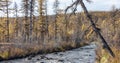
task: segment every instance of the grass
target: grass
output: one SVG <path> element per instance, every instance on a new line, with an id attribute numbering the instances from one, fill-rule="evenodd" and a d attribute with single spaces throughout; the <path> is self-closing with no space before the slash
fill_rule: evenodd
<path id="1" fill-rule="evenodd" d="M 78 44 L 77 44 L 74 42 L 61 42 L 59 46 L 58 47 L 54 46 L 54 43 L 52 42 L 50 42 L 45 45 L 47 46 L 44 46 L 40 44 L 22 44 L 21 47 L 15 46 L 11 46 L 7 47 L 9 46 L 4 46 L 0 49 L 1 50 L 3 49 L 2 48 L 6 48 L 4 49 L 3 50 L 4 51 L 0 51 L 0 60 L 6 60 L 13 59 L 22 58 L 26 57 L 30 55 L 43 54 L 55 52 L 63 51 L 72 49 L 77 48 L 88 44 L 86 43 L 82 44 L 80 42 L 79 45 L 80 46 L 75 46 L 78 45 Z"/>
<path id="2" fill-rule="evenodd" d="M 96 52 L 97 56 L 96 59 L 96 63 L 120 63 L 120 51 L 119 47 L 115 46 L 113 46 L 111 47 L 115 55 L 115 57 L 112 57 L 105 49 L 101 48 L 100 47 L 97 51 L 96 49 L 97 54 Z"/>

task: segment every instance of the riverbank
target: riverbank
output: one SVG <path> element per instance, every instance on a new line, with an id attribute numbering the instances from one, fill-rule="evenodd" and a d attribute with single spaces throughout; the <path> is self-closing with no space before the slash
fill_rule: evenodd
<path id="1" fill-rule="evenodd" d="M 1 63 L 95 63 L 96 57 L 96 51 L 95 53 L 96 45 L 95 44 L 92 44 L 85 46 L 75 49 L 67 51 L 61 52 L 57 52 L 48 54 L 38 55 L 34 57 L 27 57 L 22 59 L 12 60 L 0 62 Z"/>
<path id="2" fill-rule="evenodd" d="M 40 54 L 45 54 L 49 53 L 56 52 L 64 51 L 73 49 L 78 48 L 83 46 L 88 45 L 88 43 L 80 42 L 82 43 L 69 42 L 65 43 L 67 42 L 63 42 L 58 45 L 60 46 L 55 46 L 55 44 L 51 42 L 49 43 L 46 44 L 46 45 L 34 43 L 30 44 L 26 43 L 27 44 L 23 43 L 25 44 L 20 43 L 16 44 L 11 44 L 4 46 L 6 45 L 1 46 L 0 51 L 0 61 L 11 60 L 22 58 L 24 58 L 30 56 L 34 56 Z"/>

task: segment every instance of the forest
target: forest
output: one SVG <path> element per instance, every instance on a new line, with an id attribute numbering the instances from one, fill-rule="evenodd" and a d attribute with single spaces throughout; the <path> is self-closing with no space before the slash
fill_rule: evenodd
<path id="1" fill-rule="evenodd" d="M 96 59 L 96 63 L 119 63 L 120 61 L 120 42 L 120 28 L 120 9 L 116 8 L 115 6 L 111 7 L 111 11 L 88 11 L 87 8 L 84 3 L 83 0 L 73 0 L 73 3 L 65 8 L 66 9 L 61 9 L 59 8 L 61 3 L 57 0 L 54 1 L 53 9 L 54 14 L 50 15 L 48 13 L 48 1 L 46 0 L 21 0 L 21 7 L 18 6 L 18 3 L 14 2 L 10 0 L 0 0 L 0 61 L 4 60 L 20 58 L 23 58 L 30 55 L 43 54 L 45 54 L 55 52 L 64 51 L 73 49 L 81 47 L 89 44 L 93 42 L 98 45 L 99 48 L 96 51 L 97 56 Z M 77 12 L 78 9 L 77 6 L 81 6 L 81 9 L 83 9 L 83 11 Z M 87 2 L 92 4 L 92 0 L 86 0 Z M 13 7 L 11 9 L 10 5 L 12 4 L 14 3 Z M 11 14 L 13 15 L 15 16 L 11 16 Z M 70 10 L 71 12 L 68 11 Z"/>

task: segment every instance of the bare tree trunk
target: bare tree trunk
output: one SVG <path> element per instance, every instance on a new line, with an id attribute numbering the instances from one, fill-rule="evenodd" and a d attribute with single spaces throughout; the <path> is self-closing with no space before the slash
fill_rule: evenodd
<path id="1" fill-rule="evenodd" d="M 79 1 L 84 11 L 84 12 L 89 20 L 90 20 L 90 22 L 95 32 L 98 34 L 104 45 L 103 45 L 110 53 L 114 58 L 115 56 L 111 49 L 104 38 L 103 37 L 98 29 L 95 24 L 93 20 L 92 19 L 92 18 L 88 12 L 86 7 L 85 6 L 83 2 L 83 0 L 81 0 Z"/>
<path id="2" fill-rule="evenodd" d="M 30 36 L 29 40 L 31 44 L 32 40 L 32 39 L 33 33 L 32 35 L 33 29 L 33 12 L 34 8 L 33 10 L 34 0 L 31 0 L 30 3 L 30 27 L 29 32 Z"/>

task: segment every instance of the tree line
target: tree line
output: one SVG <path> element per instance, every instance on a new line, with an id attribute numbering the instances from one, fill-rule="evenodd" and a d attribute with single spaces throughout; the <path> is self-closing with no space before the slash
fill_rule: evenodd
<path id="1" fill-rule="evenodd" d="M 1 3 L 0 6 L 0 12 L 5 13 L 4 17 L 2 14 L 1 17 L 1 31 L 0 33 L 2 34 L 1 37 L 1 42 L 13 42 L 13 41 L 17 42 L 21 41 L 19 42 L 30 42 L 30 43 L 35 41 L 40 42 L 50 42 L 48 41 L 52 39 L 56 42 L 57 42 L 59 38 L 59 41 L 61 37 L 60 33 L 62 34 L 63 31 L 59 31 L 63 29 L 61 28 L 60 30 L 60 25 L 65 24 L 67 23 L 64 23 L 64 17 L 61 16 L 64 16 L 60 13 L 63 13 L 63 10 L 59 8 L 59 4 L 60 4 L 59 0 L 55 0 L 53 7 L 55 15 L 54 16 L 50 16 L 52 17 L 52 20 L 48 20 L 50 19 L 50 17 L 48 14 L 48 1 L 46 0 L 22 0 L 21 2 L 21 6 L 20 10 L 19 7 L 17 3 L 15 2 L 10 1 L 12 0 L 1 0 L 0 3 Z M 14 14 L 15 17 L 11 18 L 10 15 L 10 13 Z M 9 6 L 13 3 L 14 3 L 14 7 L 12 8 Z M 36 12 L 37 12 L 39 16 L 36 16 Z M 19 14 L 22 14 L 22 17 L 19 16 Z M 66 37 L 62 37 L 63 39 Z M 36 7 L 37 9 L 37 10 L 35 9 Z M 62 19 L 62 21 L 59 20 Z M 53 27 L 52 28 L 52 29 L 49 28 Z M 3 23 L 4 21 L 4 25 Z M 53 21 L 55 22 L 52 22 Z M 53 24 L 50 24 L 51 23 Z M 54 26 L 51 26 L 52 25 Z M 52 32 L 49 32 L 50 31 Z"/>

